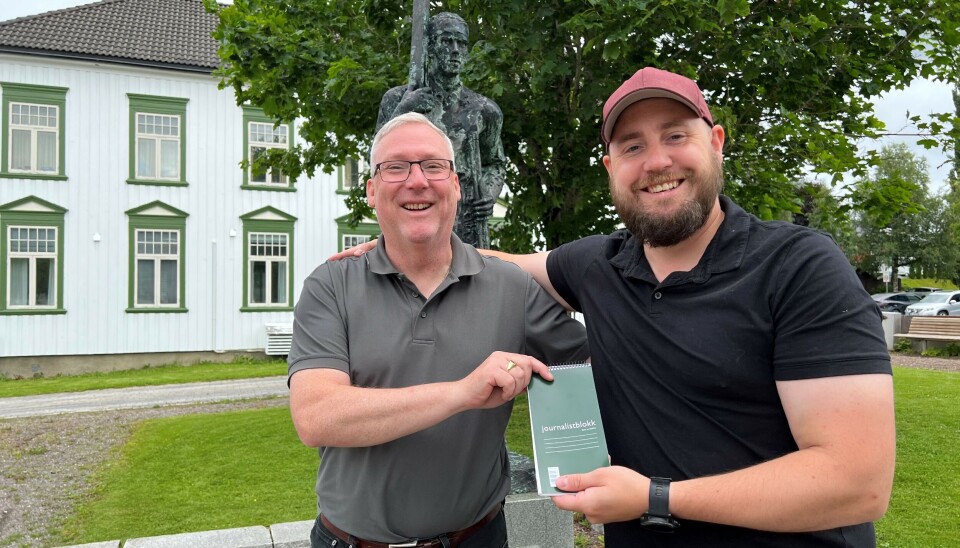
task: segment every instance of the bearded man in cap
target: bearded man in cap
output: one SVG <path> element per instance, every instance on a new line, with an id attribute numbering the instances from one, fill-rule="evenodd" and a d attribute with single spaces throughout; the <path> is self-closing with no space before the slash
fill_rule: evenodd
<path id="1" fill-rule="evenodd" d="M 609 235 L 588 237 L 536 255 L 500 256 L 521 265 L 558 300 L 585 315 L 597 390 L 612 466 L 586 474 L 559 477 L 556 486 L 572 494 L 553 498 L 558 508 L 582 512 L 594 523 L 605 523 L 606 547 L 876 546 L 873 522 L 885 513 L 892 488 L 895 457 L 895 429 L 891 367 L 878 310 L 837 245 L 826 234 L 780 221 L 761 221 L 721 194 L 724 129 L 715 123 L 697 83 L 685 77 L 648 66 L 627 79 L 604 104 L 602 135 L 612 198 L 626 229 Z"/>

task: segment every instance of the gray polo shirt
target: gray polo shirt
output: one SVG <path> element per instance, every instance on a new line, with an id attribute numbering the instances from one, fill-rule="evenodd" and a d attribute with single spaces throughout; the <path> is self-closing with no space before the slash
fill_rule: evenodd
<path id="1" fill-rule="evenodd" d="M 482 255 L 452 235 L 453 258 L 451 272 L 429 299 L 425 299 L 411 282 L 398 272 L 379 246 L 365 255 L 320 265 L 306 280 L 295 313 L 292 347 L 288 359 L 290 376 L 305 368 L 332 368 L 349 373 L 352 385 L 389 388 L 458 380 L 470 373 L 495 350 L 530 354 L 547 363 L 585 359 L 588 354 L 585 332 L 531 277 L 512 264 Z M 399 542 L 459 530 L 476 522 L 503 500 L 509 490 L 509 469 L 503 435 L 513 406 L 511 402 L 494 409 L 463 412 L 427 429 L 381 445 L 355 448 L 321 447 L 317 486 L 318 508 L 336 526 L 360 538 L 384 542 Z"/>

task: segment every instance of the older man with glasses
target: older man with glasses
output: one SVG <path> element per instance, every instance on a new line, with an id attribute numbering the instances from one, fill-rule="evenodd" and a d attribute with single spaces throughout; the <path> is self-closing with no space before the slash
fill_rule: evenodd
<path id="1" fill-rule="evenodd" d="M 367 201 L 375 208 L 382 232 L 381 246 L 362 256 L 320 265 L 306 280 L 295 314 L 293 342 L 288 361 L 292 419 L 303 443 L 319 449 L 321 460 L 316 487 L 319 514 L 311 536 L 312 546 L 386 547 L 391 545 L 478 548 L 506 546 L 506 526 L 501 507 L 511 483 L 504 437 L 514 398 L 525 389 L 533 373 L 552 379 L 545 363 L 587 358 L 586 333 L 531 277 L 512 264 L 483 256 L 452 233 L 460 191 L 450 139 L 423 115 L 409 112 L 391 120 L 376 134 L 371 151 L 372 178 L 367 182 Z"/>

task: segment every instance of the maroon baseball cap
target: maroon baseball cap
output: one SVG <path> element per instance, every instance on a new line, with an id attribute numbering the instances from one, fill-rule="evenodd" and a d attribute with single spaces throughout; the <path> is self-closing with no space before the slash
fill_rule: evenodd
<path id="1" fill-rule="evenodd" d="M 645 67 L 626 80 L 607 100 L 603 109 L 602 137 L 605 145 L 609 145 L 615 125 L 620 115 L 631 105 L 642 100 L 652 98 L 666 98 L 678 101 L 691 109 L 711 126 L 714 125 L 710 111 L 698 86 L 694 81 L 680 75 L 651 67 Z"/>

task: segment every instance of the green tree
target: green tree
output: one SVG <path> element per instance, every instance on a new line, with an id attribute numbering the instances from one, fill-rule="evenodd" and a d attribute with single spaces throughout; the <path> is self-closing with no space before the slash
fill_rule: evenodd
<path id="1" fill-rule="evenodd" d="M 903 143 L 882 147 L 876 169 L 859 183 L 852 197 L 856 207 L 857 236 L 853 263 L 865 272 L 878 272 L 882 264 L 896 273 L 901 266 L 908 266 L 931 277 L 951 277 L 955 254 L 956 242 L 945 228 L 949 222 L 948 209 L 942 196 L 930 195 L 928 167 L 925 159 L 916 157 Z M 899 291 L 898 282 L 894 282 L 894 289 Z"/>
<path id="2" fill-rule="evenodd" d="M 960 169 L 958 169 L 958 154 L 960 154 L 960 134 L 954 136 L 952 143 L 952 152 L 951 156 L 952 168 L 947 180 L 948 186 L 944 198 L 945 216 L 942 236 L 951 244 L 950 253 L 944 260 L 950 266 L 947 273 L 943 277 L 951 280 L 955 284 L 960 285 L 960 251 L 955 250 L 960 245 Z M 956 115 L 960 118 L 960 90 L 954 88 L 952 95 Z"/>
<path id="3" fill-rule="evenodd" d="M 854 257 L 856 246 L 856 231 L 849 214 L 849 206 L 831 192 L 831 186 L 815 181 L 807 180 L 797 184 L 796 192 L 800 202 L 799 212 L 793 214 L 793 223 L 819 230 L 831 235 L 852 262 Z"/>
<path id="4" fill-rule="evenodd" d="M 718 121 L 728 132 L 725 160 L 726 192 L 750 210 L 768 219 L 800 206 L 792 184 L 805 168 L 832 175 L 836 183 L 846 171 L 866 174 L 871 156 L 859 157 L 855 141 L 883 129 L 869 101 L 884 91 L 905 86 L 916 77 L 933 75 L 956 82 L 960 8 L 956 2 L 904 0 L 893 3 L 795 0 L 790 2 L 602 0 L 580 2 L 509 0 L 453 0 L 432 3 L 431 11 L 448 10 L 460 13 L 471 25 L 472 52 L 465 75 L 466 85 L 497 101 L 504 113 L 503 142 L 512 165 L 506 182 L 512 195 L 507 221 L 498 234 L 502 248 L 527 250 L 532 238 L 550 247 L 583 235 L 611 230 L 617 221 L 610 204 L 599 136 L 602 103 L 623 79 L 648 64 L 697 78 Z M 223 85 L 234 88 L 238 102 L 251 102 L 278 119 L 306 118 L 300 132 L 308 144 L 294 149 L 282 160 L 282 168 L 293 175 L 320 167 L 329 171 L 347 157 L 362 154 L 371 136 L 381 95 L 390 87 L 406 81 L 411 1 L 363 0 L 236 0 L 231 7 L 218 7 L 213 0 L 203 0 L 222 20 L 215 34 L 220 43 Z M 349 203 L 361 214 L 362 202 L 356 193 Z"/>

